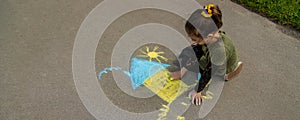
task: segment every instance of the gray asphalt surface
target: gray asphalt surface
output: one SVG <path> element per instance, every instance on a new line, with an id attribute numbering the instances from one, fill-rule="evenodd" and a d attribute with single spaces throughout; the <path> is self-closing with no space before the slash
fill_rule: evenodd
<path id="1" fill-rule="evenodd" d="M 73 79 L 72 70 L 72 53 L 75 36 L 83 20 L 94 7 L 102 1 L 98 0 L 92 0 L 86 1 L 82 0 L 64 1 L 29 0 L 25 1 L 17 0 L 0 0 L 0 7 L 0 108 L 0 120 L 23 120 L 45 119 L 50 120 L 63 119 L 90 120 L 95 119 L 85 108 L 78 96 Z M 221 96 L 217 104 L 212 111 L 205 119 L 210 120 L 280 120 L 284 119 L 289 120 L 293 120 L 300 119 L 300 78 L 299 74 L 300 66 L 299 62 L 300 54 L 300 40 L 282 33 L 278 28 L 278 26 L 265 18 L 253 13 L 238 5 L 229 1 L 225 1 L 213 0 L 215 1 L 197 0 L 202 4 L 206 4 L 212 2 L 218 4 L 221 8 L 223 12 L 224 27 L 222 28 L 232 39 L 236 45 L 239 53 L 240 60 L 244 62 L 244 68 L 239 77 L 229 82 L 226 82 Z M 109 27 L 105 36 L 107 40 L 101 43 L 108 48 L 113 45 L 115 39 L 133 26 L 147 22 L 154 22 L 166 24 L 175 28 L 180 32 L 184 33 L 181 20 L 167 13 L 151 10 L 142 10 L 122 17 L 115 21 L 116 24 Z M 140 112 L 149 111 L 153 109 L 159 109 L 158 105 L 154 104 L 157 99 L 154 98 L 140 103 L 148 106 L 144 108 L 121 104 L 123 102 L 130 102 L 129 98 L 123 101 L 120 99 L 112 99 L 113 103 L 118 104 L 123 108 L 133 107 L 127 111 Z M 99 71 L 104 67 L 109 66 L 110 58 L 103 58 L 109 51 L 101 52 L 103 48 L 97 48 L 96 63 L 96 70 Z M 191 110 L 184 114 L 187 120 L 192 120 L 197 119 L 197 113 Z M 114 91 L 113 86 L 103 86 L 110 83 L 108 80 L 100 83 L 105 91 Z M 105 115 L 103 119 L 110 120 Z M 113 111 L 108 113 L 114 115 Z M 132 22 L 123 22 L 128 20 Z"/>

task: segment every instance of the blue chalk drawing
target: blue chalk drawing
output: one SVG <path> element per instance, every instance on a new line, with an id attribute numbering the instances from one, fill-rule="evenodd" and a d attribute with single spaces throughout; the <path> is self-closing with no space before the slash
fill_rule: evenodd
<path id="1" fill-rule="evenodd" d="M 131 76 L 130 72 L 126 71 L 123 71 L 123 73 L 130 77 Z"/>
<path id="2" fill-rule="evenodd" d="M 130 73 L 130 77 L 132 82 L 132 86 L 134 90 L 135 89 L 144 83 L 145 80 L 150 77 L 154 74 L 158 72 L 160 70 L 171 65 L 167 64 L 165 64 L 157 62 L 151 61 L 151 62 L 147 60 L 135 58 L 132 58 L 131 62 Z"/>
<path id="3" fill-rule="evenodd" d="M 98 77 L 99 81 L 101 79 L 102 75 L 108 73 L 108 71 L 117 70 L 121 70 L 121 68 L 119 67 L 113 67 L 109 68 L 104 68 L 100 73 L 99 71 Z"/>
<path id="4" fill-rule="evenodd" d="M 109 71 L 118 70 L 122 70 L 124 74 L 126 74 L 129 78 L 130 76 L 132 87 L 134 90 L 138 87 L 142 85 L 145 81 L 146 80 L 153 75 L 162 69 L 167 67 L 171 65 L 167 64 L 151 61 L 151 62 L 147 60 L 136 58 L 132 58 L 131 63 L 130 72 L 123 70 L 119 67 L 115 67 L 105 68 L 98 74 L 98 79 L 101 80 L 102 75 L 108 73 Z"/>

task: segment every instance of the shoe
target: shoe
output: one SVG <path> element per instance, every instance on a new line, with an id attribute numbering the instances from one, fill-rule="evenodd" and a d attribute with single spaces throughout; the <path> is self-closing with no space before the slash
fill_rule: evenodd
<path id="1" fill-rule="evenodd" d="M 238 62 L 238 66 L 237 67 L 234 71 L 230 73 L 225 76 L 225 81 L 228 81 L 235 77 L 241 72 L 243 65 L 243 63 L 242 62 Z"/>

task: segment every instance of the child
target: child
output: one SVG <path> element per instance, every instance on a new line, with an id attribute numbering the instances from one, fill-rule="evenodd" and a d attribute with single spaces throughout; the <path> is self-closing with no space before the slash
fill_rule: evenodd
<path id="1" fill-rule="evenodd" d="M 196 10 L 190 17 L 186 23 L 185 28 L 186 32 L 193 42 L 193 44 L 189 47 L 185 48 L 179 56 L 179 59 L 182 67 L 180 71 L 175 72 L 171 73 L 171 77 L 175 79 L 180 79 L 187 71 L 191 71 L 197 73 L 200 71 L 201 77 L 198 84 L 194 90 L 189 93 L 195 103 L 193 104 L 199 105 L 202 100 L 201 93 L 210 80 L 225 80 L 227 81 L 239 74 L 242 69 L 242 62 L 239 63 L 236 49 L 232 41 L 226 36 L 225 32 L 219 30 L 223 24 L 222 19 L 222 15 L 221 11 L 217 5 L 210 4 L 201 9 Z"/>

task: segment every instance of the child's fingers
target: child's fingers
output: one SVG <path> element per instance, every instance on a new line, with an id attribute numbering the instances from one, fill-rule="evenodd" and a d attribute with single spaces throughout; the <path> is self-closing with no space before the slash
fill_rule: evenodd
<path id="1" fill-rule="evenodd" d="M 199 104 L 198 102 L 199 106 L 202 102 L 202 98 L 200 96 L 199 100 Z"/>
<path id="2" fill-rule="evenodd" d="M 215 36 L 212 34 L 208 34 L 207 38 L 208 37 L 209 38 L 213 38 Z"/>
<path id="3" fill-rule="evenodd" d="M 192 99 L 193 104 L 196 104 L 194 103 L 195 99 L 195 95 L 191 95 L 193 96 Z"/>
<path id="4" fill-rule="evenodd" d="M 201 97 L 197 98 L 198 100 L 198 105 L 200 105 L 202 101 Z"/>

